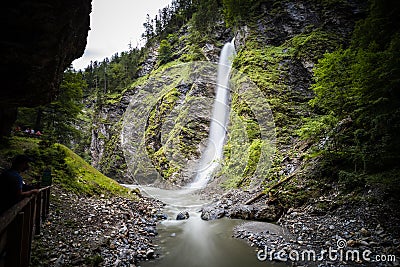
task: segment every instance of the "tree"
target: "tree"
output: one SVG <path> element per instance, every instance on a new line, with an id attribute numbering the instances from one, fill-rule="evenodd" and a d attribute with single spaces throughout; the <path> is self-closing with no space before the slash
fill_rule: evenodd
<path id="1" fill-rule="evenodd" d="M 236 25 L 239 24 L 244 21 L 248 21 L 251 17 L 255 15 L 255 13 L 259 10 L 259 6 L 260 2 L 259 0 L 223 0 L 224 13 L 225 21 L 228 26 Z"/>
<path id="2" fill-rule="evenodd" d="M 159 52 L 158 59 L 160 64 L 164 64 L 169 62 L 172 58 L 172 47 L 168 41 L 164 39 L 160 42 L 160 46 L 158 52 Z"/>
<path id="3" fill-rule="evenodd" d="M 76 120 L 82 109 L 82 103 L 83 91 L 87 86 L 81 74 L 76 72 L 70 68 L 65 71 L 56 100 L 46 107 L 47 111 L 47 116 L 46 120 L 48 125 L 45 130 L 45 133 L 50 131 L 57 142 L 69 145 L 71 141 L 79 136 L 80 134 L 74 126 Z"/>
<path id="4" fill-rule="evenodd" d="M 194 26 L 199 32 L 203 33 L 207 33 L 212 30 L 213 27 L 220 16 L 218 0 L 209 0 L 201 1 L 197 0 L 195 5 L 196 5 L 197 10 L 193 15 L 193 22 Z"/>
<path id="5" fill-rule="evenodd" d="M 367 18 L 358 22 L 349 48 L 338 50 L 328 54 L 318 63 L 314 72 L 315 76 L 315 82 L 313 86 L 316 96 L 310 103 L 324 114 L 333 114 L 338 122 L 347 118 L 351 118 L 352 124 L 345 129 L 332 133 L 331 137 L 341 141 L 336 154 L 354 173 L 371 173 L 390 170 L 397 167 L 400 159 L 400 106 L 400 3 L 396 1 L 384 0 L 371 1 L 371 11 Z M 313 124 L 309 121 L 305 126 Z"/>
<path id="6" fill-rule="evenodd" d="M 154 35 L 153 20 L 151 19 L 149 14 L 147 14 L 145 23 L 143 23 L 143 25 L 145 29 L 145 31 L 142 35 L 142 37 L 146 39 L 146 41 L 150 40 L 153 36 Z"/>

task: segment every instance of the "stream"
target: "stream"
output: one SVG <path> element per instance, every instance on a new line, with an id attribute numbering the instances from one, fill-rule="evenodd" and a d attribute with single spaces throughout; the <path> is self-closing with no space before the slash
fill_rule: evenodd
<path id="1" fill-rule="evenodd" d="M 193 189 L 165 190 L 153 187 L 140 186 L 141 192 L 145 193 L 149 196 L 160 200 L 165 203 L 164 212 L 169 218 L 160 222 L 157 227 L 158 231 L 156 242 L 159 246 L 157 253 L 161 254 L 158 259 L 139 263 L 143 267 L 159 266 L 168 267 L 204 267 L 273 266 L 284 266 L 286 265 L 268 262 L 262 262 L 257 259 L 256 250 L 248 245 L 242 240 L 233 238 L 232 231 L 235 226 L 244 222 L 243 220 L 223 218 L 218 220 L 208 221 L 202 220 L 200 210 L 201 206 L 208 202 L 199 199 L 197 195 L 193 194 Z M 176 216 L 182 211 L 188 211 L 190 216 L 188 220 L 175 220 Z M 138 186 L 124 185 L 131 188 L 134 188 Z"/>

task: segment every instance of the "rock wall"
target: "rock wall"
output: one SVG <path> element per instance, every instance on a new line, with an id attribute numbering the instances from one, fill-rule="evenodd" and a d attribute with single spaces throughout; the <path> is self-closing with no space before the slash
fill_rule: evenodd
<path id="1" fill-rule="evenodd" d="M 174 55 L 173 60 L 185 61 L 190 48 L 196 45 L 201 54 L 193 57 L 215 62 L 223 44 L 235 37 L 235 45 L 238 52 L 234 67 L 249 76 L 262 91 L 270 105 L 274 116 L 277 133 L 277 153 L 272 171 L 272 180 L 293 173 L 301 163 L 301 150 L 306 149 L 308 144 L 302 144 L 295 136 L 294 132 L 301 122 L 302 118 L 310 115 L 312 111 L 307 103 L 314 95 L 310 87 L 312 80 L 312 69 L 325 52 L 347 45 L 356 21 L 364 15 L 366 1 L 317 2 L 304 0 L 295 2 L 285 1 L 276 2 L 268 1 L 263 4 L 259 16 L 232 31 L 219 25 L 218 29 L 209 42 L 190 44 L 187 37 L 189 33 L 185 25 L 179 33 L 179 42 L 173 44 Z M 121 130 L 121 116 L 128 107 L 128 99 L 137 97 L 138 92 L 143 89 L 139 82 L 129 88 L 122 97 L 120 102 L 113 103 L 101 109 L 93 129 L 92 148 L 92 155 L 94 162 L 103 172 L 120 181 L 127 181 L 132 178 L 128 173 L 119 141 Z M 150 152 L 154 156 L 153 164 L 159 173 L 170 178 L 175 182 L 185 180 L 188 176 L 170 167 L 170 162 L 165 162 L 162 153 L 158 135 L 150 135 L 146 144 Z M 157 49 L 153 47 L 149 55 L 142 64 L 142 74 L 149 74 L 148 80 L 157 74 Z M 254 171 L 248 162 L 245 177 L 238 177 L 232 181 L 231 186 L 250 185 Z M 201 136 L 208 129 L 202 121 L 196 130 Z M 181 98 L 186 94 L 178 94 L 174 108 L 179 109 L 183 102 Z M 147 127 L 158 128 L 156 121 L 147 121 Z M 166 105 L 165 99 L 159 98 L 156 107 Z M 226 164 L 226 175 L 236 162 Z M 239 102 L 237 108 L 244 111 Z M 199 144 L 189 137 L 194 144 Z M 189 88 L 193 85 L 186 84 Z"/>
<path id="2" fill-rule="evenodd" d="M 0 17 L 1 36 L 0 47 L 1 55 L 0 72 L 2 76 L 2 89 L 0 93 L 0 105 L 2 110 L 0 114 L 9 113 L 19 106 L 32 107 L 49 103 L 57 91 L 64 71 L 74 60 L 83 54 L 86 44 L 86 40 L 89 29 L 89 15 L 91 11 L 91 0 L 80 0 L 64 1 L 60 0 L 50 1 L 45 0 L 33 1 L 22 0 L 20 1 L 8 1 L 2 4 L 2 11 Z M 13 121 L 9 116 L 0 115 L 0 124 L 2 128 L 1 135 L 9 133 L 9 127 Z"/>

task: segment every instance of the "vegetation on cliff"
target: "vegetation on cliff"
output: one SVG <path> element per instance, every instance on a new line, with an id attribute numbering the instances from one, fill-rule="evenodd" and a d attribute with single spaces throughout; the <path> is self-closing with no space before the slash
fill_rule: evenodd
<path id="1" fill-rule="evenodd" d="M 36 184 L 40 184 L 43 172 L 47 169 L 51 171 L 53 183 L 79 195 L 94 196 L 106 195 L 104 196 L 121 195 L 128 196 L 130 191 L 120 185 L 115 181 L 105 176 L 86 162 L 71 150 L 65 146 L 57 143 L 52 145 L 47 141 L 41 141 L 40 139 L 31 137 L 16 137 L 5 140 L 0 149 L 1 160 L 0 164 L 4 169 L 10 166 L 13 157 L 19 154 L 24 154 L 29 156 L 35 161 L 30 164 L 30 168 L 27 172 L 23 174 L 24 179 L 27 183 Z"/>
<path id="2" fill-rule="evenodd" d="M 365 19 L 358 22 L 352 37 L 351 44 L 348 48 L 341 48 L 325 55 L 319 62 L 314 71 L 314 83 L 312 87 L 316 96 L 309 102 L 317 114 L 308 120 L 298 132 L 302 138 L 325 139 L 324 144 L 314 148 L 319 153 L 332 171 L 331 175 L 336 176 L 346 189 L 362 188 L 366 185 L 371 186 L 385 186 L 388 191 L 399 192 L 399 174 L 398 163 L 400 159 L 400 138 L 398 134 L 400 117 L 399 72 L 400 60 L 399 4 L 391 1 L 374 1 L 371 6 L 369 16 Z"/>
<path id="3" fill-rule="evenodd" d="M 134 48 L 98 62 L 93 62 L 81 73 L 66 72 L 65 79 L 78 78 L 81 89 L 69 91 L 68 86 L 63 88 L 67 98 L 75 101 L 73 106 L 66 103 L 36 110 L 22 110 L 18 123 L 34 122 L 33 114 L 43 114 L 41 121 L 52 121 L 44 115 L 53 114 L 53 124 L 69 126 L 56 128 L 67 135 L 57 134 L 49 128 L 45 128 L 56 140 L 73 148 L 102 171 L 121 182 L 125 179 L 127 166 L 120 143 L 120 135 L 123 130 L 122 117 L 132 98 L 138 97 L 151 79 L 160 79 L 154 84 L 164 89 L 149 102 L 155 103 L 148 115 L 144 132 L 147 153 L 154 167 L 166 180 L 178 181 L 182 168 L 167 156 L 180 151 L 189 159 L 199 158 L 199 146 L 207 131 L 207 118 L 190 122 L 198 125 L 185 125 L 183 118 L 184 112 L 176 118 L 176 126 L 167 138 L 169 146 L 161 144 L 160 132 L 169 114 L 189 101 L 187 90 L 208 94 L 209 86 L 199 86 L 200 83 L 176 83 L 164 81 L 171 87 L 162 87 L 162 72 L 177 64 L 199 60 L 217 61 L 222 44 L 234 38 L 237 50 L 233 65 L 236 70 L 248 76 L 261 91 L 272 111 L 276 128 L 276 148 L 269 173 L 258 177 L 256 171 L 263 145 L 256 115 L 247 103 L 234 94 L 232 98 L 232 109 L 237 117 L 231 117 L 229 129 L 230 135 L 225 148 L 225 158 L 218 176 L 231 177 L 222 184 L 229 188 L 235 187 L 244 188 L 259 182 L 266 191 L 288 177 L 294 178 L 283 184 L 280 196 L 282 202 L 301 204 L 311 196 L 317 195 L 337 184 L 347 191 L 361 191 L 376 185 L 391 193 L 398 192 L 399 139 L 396 135 L 399 129 L 399 29 L 399 4 L 393 1 L 352 1 L 334 0 L 293 2 L 289 1 L 237 1 L 233 0 L 215 1 L 199 1 L 173 0 L 171 5 L 161 10 L 155 19 L 147 17 L 143 36 L 147 42 L 143 48 Z M 241 138 L 246 140 L 248 148 L 241 156 L 234 153 Z M 81 93 L 83 97 L 84 113 L 74 112 L 80 109 Z M 78 132 L 81 138 L 69 141 Z M 64 112 L 56 116 L 54 110 Z M 245 135 L 238 129 L 245 129 Z"/>

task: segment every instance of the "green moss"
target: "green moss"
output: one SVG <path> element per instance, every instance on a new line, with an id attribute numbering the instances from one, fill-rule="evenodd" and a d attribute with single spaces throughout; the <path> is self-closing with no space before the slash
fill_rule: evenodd
<path id="1" fill-rule="evenodd" d="M 251 42 L 245 45 L 247 47 L 238 53 L 234 60 L 234 67 L 243 72 L 265 92 L 273 91 L 276 92 L 280 92 L 283 90 L 284 86 L 281 80 L 283 77 L 287 68 L 284 62 L 285 58 L 290 58 L 293 54 L 294 50 L 289 47 L 279 47 L 269 46 L 258 48 L 257 44 Z"/>
<path id="2" fill-rule="evenodd" d="M 105 143 L 104 147 L 103 156 L 99 162 L 99 166 L 101 166 L 101 171 L 106 174 L 114 173 L 114 174 L 118 171 L 122 173 L 126 170 L 126 164 L 121 164 L 122 160 L 121 153 L 123 152 L 118 150 L 118 146 L 120 142 L 120 136 L 122 129 L 122 123 L 123 117 L 117 123 L 113 124 L 109 130 L 108 130 L 111 135 L 108 139 L 104 139 Z M 114 178 L 119 178 L 118 176 Z"/>
<path id="3" fill-rule="evenodd" d="M 246 167 L 244 171 L 244 176 L 247 177 L 251 177 L 254 173 L 259 162 L 260 156 L 261 155 L 262 141 L 258 139 L 254 139 L 256 140 L 253 140 L 249 148 L 248 156 L 248 162 Z"/>
<path id="4" fill-rule="evenodd" d="M 147 126 L 145 132 L 145 137 L 146 149 L 151 160 L 154 166 L 157 170 L 165 179 L 169 179 L 173 173 L 177 172 L 179 168 L 167 159 L 165 152 L 165 147 L 162 147 L 161 142 L 161 131 L 167 115 L 171 112 L 179 98 L 179 93 L 177 88 L 173 88 L 160 98 L 154 108 L 151 112 L 147 122 Z"/>
<path id="5" fill-rule="evenodd" d="M 100 266 L 100 265 L 103 261 L 103 257 L 99 254 L 93 254 L 95 255 L 87 256 L 84 258 L 85 265 L 86 264 L 90 266 Z"/>
<path id="6" fill-rule="evenodd" d="M 173 161 L 169 161 L 166 156 L 165 151 L 165 147 L 161 147 L 160 149 L 153 154 L 152 154 L 151 158 L 154 165 L 154 166 L 157 170 L 162 176 L 164 178 L 169 180 L 172 182 L 175 182 L 170 179 L 171 178 L 173 174 L 179 171 L 179 167 L 175 166 Z"/>
<path id="7" fill-rule="evenodd" d="M 105 104 L 108 105 L 112 105 L 120 102 L 123 95 L 122 93 L 110 93 L 105 95 L 106 97 Z"/>
<path id="8" fill-rule="evenodd" d="M 305 96 L 299 96 L 289 81 L 289 77 L 293 75 L 292 71 L 296 68 L 303 68 L 301 61 L 309 61 L 315 63 L 325 52 L 335 48 L 340 41 L 336 36 L 318 29 L 313 29 L 312 25 L 302 34 L 298 35 L 279 46 L 267 46 L 261 42 L 252 40 L 248 41 L 243 49 L 239 51 L 234 61 L 234 67 L 245 74 L 255 83 L 266 98 L 273 113 L 277 137 L 276 142 L 278 150 L 285 147 L 285 155 L 276 154 L 270 170 L 264 177 L 252 177 L 260 151 L 258 145 L 259 131 L 257 123 L 249 107 L 238 99 L 232 98 L 233 109 L 237 112 L 241 125 L 235 125 L 236 121 L 231 121 L 231 130 L 238 131 L 240 127 L 245 130 L 248 137 L 246 145 L 249 149 L 245 155 L 240 155 L 248 161 L 244 167 L 237 162 L 225 165 L 233 169 L 241 167 L 243 171 L 241 175 L 225 182 L 230 186 L 245 185 L 248 180 L 260 179 L 264 181 L 266 188 L 271 181 L 278 181 L 282 175 L 282 159 L 287 156 L 292 157 L 296 152 L 296 148 L 292 147 L 288 149 L 288 145 L 295 142 L 296 132 L 304 117 L 309 115 L 310 109 Z M 228 161 L 232 161 L 232 156 L 228 155 L 236 149 L 234 141 L 229 140 L 225 150 L 225 154 Z"/>
<path id="9" fill-rule="evenodd" d="M 342 40 L 339 36 L 333 33 L 324 31 L 320 29 L 316 29 L 308 33 L 304 33 L 297 35 L 291 39 L 287 41 L 285 45 L 294 48 L 294 55 L 296 58 L 307 59 L 316 62 L 318 59 L 323 57 L 324 53 L 331 51 L 339 47 Z"/>
<path id="10" fill-rule="evenodd" d="M 108 196 L 115 195 L 131 196 L 130 191 L 113 180 L 105 176 L 64 145 L 58 144 L 52 145 L 34 138 L 28 138 L 14 137 L 7 140 L 7 144 L 0 148 L 0 152 L 1 158 L 11 160 L 15 155 L 23 153 L 32 157 L 35 161 L 31 166 L 30 170 L 24 174 L 24 179 L 28 182 L 36 182 L 41 176 L 44 169 L 51 167 L 53 176 L 53 182 L 68 190 L 78 194 L 95 195 L 103 194 Z M 2 162 L 3 169 L 7 164 L 7 162 Z"/>
<path id="11" fill-rule="evenodd" d="M 98 195 L 102 194 L 109 195 L 129 195 L 130 191 L 113 180 L 107 177 L 90 165 L 68 148 L 58 143 L 55 147 L 60 149 L 65 155 L 65 162 L 69 175 L 65 176 L 57 176 L 54 180 L 62 185 L 65 189 L 73 191 L 76 193 L 82 193 L 90 195 Z M 56 173 L 63 174 L 62 170 L 56 170 Z"/>

